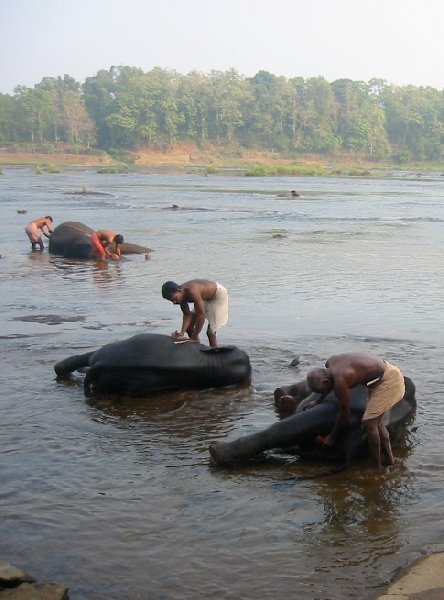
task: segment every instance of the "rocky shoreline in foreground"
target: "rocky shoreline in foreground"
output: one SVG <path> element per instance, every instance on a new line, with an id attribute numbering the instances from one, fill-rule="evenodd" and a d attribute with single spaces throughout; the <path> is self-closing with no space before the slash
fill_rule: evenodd
<path id="1" fill-rule="evenodd" d="M 375 596 L 375 600 L 442 600 L 444 596 L 444 552 L 437 552 L 424 557 L 402 570 L 386 588 L 384 592 Z M 69 600 L 69 588 L 63 584 L 53 583 L 39 583 L 31 576 L 19 568 L 0 560 L 0 600 Z"/>
<path id="2" fill-rule="evenodd" d="M 68 592 L 69 588 L 63 584 L 53 583 L 44 583 L 38 582 L 31 576 L 21 569 L 6 562 L 0 560 L 0 600 L 69 600 Z"/>

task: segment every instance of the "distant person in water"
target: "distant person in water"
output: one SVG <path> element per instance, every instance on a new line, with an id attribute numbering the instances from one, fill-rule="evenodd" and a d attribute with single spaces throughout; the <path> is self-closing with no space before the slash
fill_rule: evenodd
<path id="1" fill-rule="evenodd" d="M 32 250 L 35 250 L 37 245 L 39 246 L 41 251 L 43 251 L 44 247 L 42 236 L 41 234 L 45 235 L 49 239 L 52 232 L 53 217 L 49 216 L 44 216 L 46 217 L 39 218 L 32 221 L 25 227 L 25 231 L 30 239 L 32 247 Z"/>
<path id="2" fill-rule="evenodd" d="M 207 319 L 208 325 L 206 332 L 211 347 L 217 347 L 216 332 L 228 322 L 228 293 L 225 287 L 214 281 L 203 279 L 195 279 L 179 285 L 172 281 L 168 281 L 162 285 L 162 296 L 174 304 L 179 304 L 183 313 L 183 318 L 181 330 L 172 333 L 173 337 L 180 340 L 187 334 L 190 340 L 199 342 L 199 336 Z M 189 303 L 193 303 L 194 310 L 190 309 Z"/>
<path id="3" fill-rule="evenodd" d="M 333 429 L 326 437 L 318 436 L 317 442 L 327 446 L 334 446 L 340 431 L 349 423 L 351 398 L 350 389 L 360 384 L 368 387 L 368 398 L 367 405 L 362 421 L 367 432 L 369 449 L 373 459 L 375 467 L 381 468 L 381 448 L 384 452 L 389 466 L 394 464 L 389 434 L 382 420 L 383 414 L 402 399 L 405 393 L 404 377 L 399 369 L 384 359 L 361 353 L 338 354 L 329 358 L 325 364 L 326 368 L 312 369 L 307 376 L 308 387 L 313 391 L 322 394 L 317 402 L 321 402 L 330 391 L 334 389 L 339 405 L 339 412 Z"/>
<path id="4" fill-rule="evenodd" d="M 94 253 L 102 259 L 112 258 L 114 260 L 119 260 L 121 255 L 120 246 L 124 241 L 124 239 L 122 235 L 110 230 L 99 230 L 91 234 L 90 238 Z M 108 252 L 108 246 L 113 243 L 115 244 L 115 253 Z"/>

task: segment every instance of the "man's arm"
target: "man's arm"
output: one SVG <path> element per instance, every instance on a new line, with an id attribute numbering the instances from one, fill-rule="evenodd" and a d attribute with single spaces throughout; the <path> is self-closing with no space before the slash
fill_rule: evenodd
<path id="1" fill-rule="evenodd" d="M 44 225 L 44 226 L 41 230 L 44 235 L 49 239 L 51 235 L 52 231 L 48 225 Z"/>
<path id="2" fill-rule="evenodd" d="M 183 315 L 182 326 L 180 331 L 175 331 L 172 335 L 176 338 L 183 338 L 188 331 L 192 321 L 192 315 L 189 306 L 188 302 L 184 302 L 180 304 Z"/>
<path id="3" fill-rule="evenodd" d="M 338 402 L 339 412 L 333 429 L 323 440 L 324 445 L 331 446 L 335 443 L 339 433 L 344 426 L 348 424 L 350 417 L 350 410 L 351 394 L 348 386 L 343 378 L 335 378 L 334 385 L 334 389 Z"/>
<path id="4" fill-rule="evenodd" d="M 322 402 L 328 394 L 330 392 L 325 392 L 321 394 L 317 394 L 313 392 L 308 397 L 304 399 L 298 407 L 298 412 L 300 412 L 311 409 Z M 314 400 L 311 396 L 315 396 Z"/>
<path id="5" fill-rule="evenodd" d="M 194 304 L 194 311 L 195 315 L 194 328 L 191 338 L 196 341 L 199 341 L 199 335 L 204 325 L 205 321 L 205 306 L 204 302 L 200 293 L 191 293 L 191 300 Z"/>

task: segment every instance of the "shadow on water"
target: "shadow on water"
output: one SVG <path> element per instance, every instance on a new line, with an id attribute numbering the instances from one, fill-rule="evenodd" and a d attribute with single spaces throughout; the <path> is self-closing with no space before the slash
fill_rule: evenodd
<path id="1" fill-rule="evenodd" d="M 136 425 L 142 436 L 151 430 L 154 437 L 183 438 L 191 448 L 193 443 L 198 445 L 210 435 L 221 434 L 228 421 L 236 422 L 244 414 L 253 393 L 249 384 L 227 388 L 196 391 L 176 391 L 139 398 L 133 398 L 105 395 L 92 398 L 84 398 L 85 403 L 94 410 L 94 418 L 105 424 L 109 417 L 116 426 Z M 73 378 L 58 381 L 59 385 L 78 386 L 83 384 L 83 379 L 79 375 Z"/>

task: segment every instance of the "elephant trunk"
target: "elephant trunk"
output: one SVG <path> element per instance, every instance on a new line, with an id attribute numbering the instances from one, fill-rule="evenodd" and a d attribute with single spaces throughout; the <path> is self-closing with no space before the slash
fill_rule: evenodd
<path id="1" fill-rule="evenodd" d="M 62 377 L 66 376 L 74 371 L 78 370 L 79 368 L 89 366 L 89 360 L 94 351 L 79 355 L 75 355 L 67 358 L 59 362 L 54 365 L 54 369 L 58 377 Z"/>
<path id="2" fill-rule="evenodd" d="M 325 403 L 303 412 L 292 416 L 275 423 L 263 431 L 237 439 L 232 442 L 215 442 L 208 447 L 212 458 L 218 466 L 227 466 L 235 462 L 248 459 L 266 450 L 278 448 L 288 448 L 314 442 L 316 435 L 325 435 L 330 431 L 334 424 L 337 412 L 337 406 L 332 403 Z"/>

